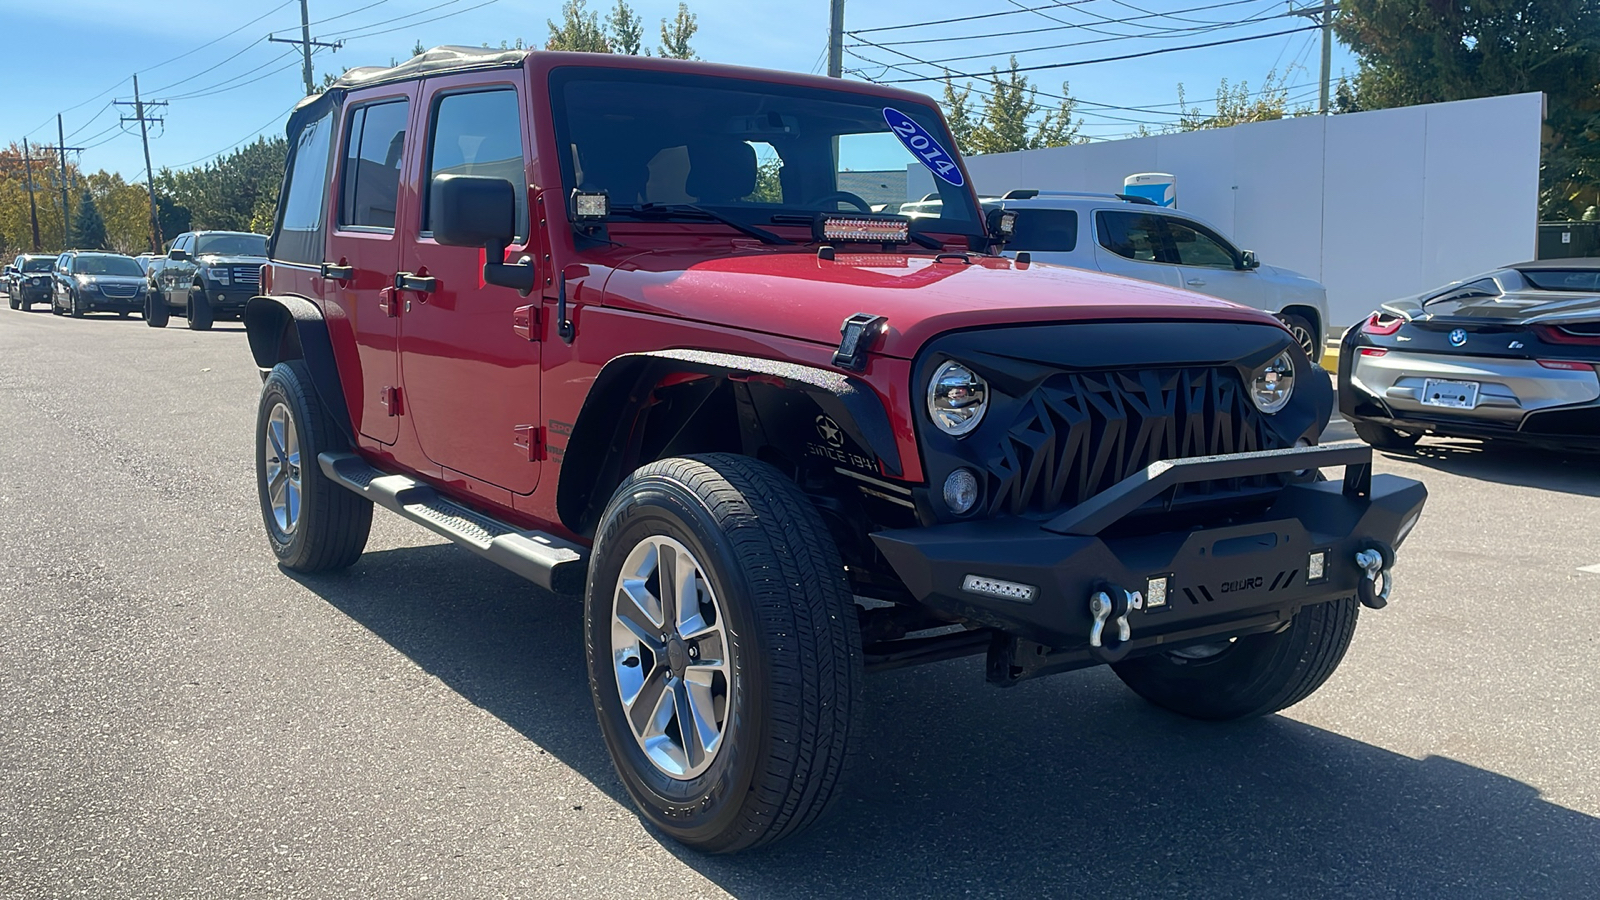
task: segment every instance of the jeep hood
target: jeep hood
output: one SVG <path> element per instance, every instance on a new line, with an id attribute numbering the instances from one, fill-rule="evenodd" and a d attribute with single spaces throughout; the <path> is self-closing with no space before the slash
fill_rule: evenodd
<path id="1" fill-rule="evenodd" d="M 758 250 L 707 259 L 704 252 L 668 251 L 641 253 L 616 266 L 604 284 L 605 305 L 837 345 L 843 320 L 857 312 L 887 316 L 887 333 L 874 352 L 909 359 L 931 336 L 952 330 L 990 325 L 1098 320 L 1198 320 L 1277 324 L 1272 316 L 1234 304 L 1159 285 L 1082 270 L 1039 264 L 1019 265 L 1011 258 L 841 252 L 831 261 L 808 252 Z"/>

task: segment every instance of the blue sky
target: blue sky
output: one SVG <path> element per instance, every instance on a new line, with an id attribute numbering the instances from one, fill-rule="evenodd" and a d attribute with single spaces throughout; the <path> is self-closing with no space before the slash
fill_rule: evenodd
<path id="1" fill-rule="evenodd" d="M 0 17 L 9 32 L 0 66 L 0 145 L 23 138 L 54 144 L 57 112 L 63 113 L 68 145 L 86 147 L 79 158 L 85 168 L 118 171 L 133 181 L 144 176 L 137 126 L 122 126 L 110 101 L 132 99 L 131 76 L 138 71 L 145 100 L 168 100 L 164 125 L 154 127 L 150 150 L 156 167 L 194 165 L 259 134 L 280 132 L 284 116 L 303 93 L 297 47 L 264 41 L 268 33 L 299 37 L 299 0 L 164 0 L 156 5 L 115 0 L 0 0 Z M 862 31 L 845 63 L 852 76 L 885 81 L 938 71 L 910 60 L 953 59 L 943 66 L 957 72 L 981 72 L 1016 52 L 1021 66 L 1052 65 L 1288 31 L 1310 24 L 1303 18 L 1283 16 L 1289 4 L 1274 0 L 853 0 L 846 5 L 846 30 Z M 1054 94 L 1069 80 L 1089 137 L 1112 138 L 1173 119 L 1178 82 L 1185 84 L 1190 104 L 1209 108 L 1219 79 L 1245 80 L 1256 90 L 1271 69 L 1287 75 L 1293 100 L 1315 105 L 1319 44 L 1315 30 L 1207 48 L 1032 72 L 1033 83 Z M 561 0 L 309 0 L 314 38 L 346 40 L 343 49 L 314 57 L 316 73 L 407 58 L 417 40 L 427 46 L 524 40 L 541 44 Z M 693 46 L 708 61 L 808 72 L 823 70 L 829 12 L 828 0 L 689 0 L 701 26 Z M 675 13 L 677 0 L 636 0 L 653 42 L 656 22 Z M 1335 41 L 1334 75 L 1355 70 L 1353 58 Z M 867 30 L 972 16 L 985 18 L 891 30 Z M 937 94 L 936 82 L 904 85 Z M 590 6 L 609 10 L 610 0 L 590 0 Z M 1249 18 L 1247 26 L 1215 28 Z"/>

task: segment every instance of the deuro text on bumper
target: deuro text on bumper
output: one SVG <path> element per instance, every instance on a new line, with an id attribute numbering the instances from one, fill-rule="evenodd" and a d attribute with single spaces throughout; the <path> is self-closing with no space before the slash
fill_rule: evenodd
<path id="1" fill-rule="evenodd" d="M 1024 519 L 993 520 L 878 532 L 872 538 L 915 597 L 923 604 L 995 629 L 989 652 L 989 678 L 1000 683 L 1105 662 L 1115 662 L 1135 654 L 1281 628 L 1304 606 L 1354 595 L 1371 608 L 1386 603 L 1394 552 L 1419 517 L 1427 494 L 1422 483 L 1389 475 L 1371 475 L 1371 448 L 1354 443 L 1165 461 L 1151 466 L 1044 524 Z M 1345 465 L 1344 481 L 1288 484 L 1265 511 L 1218 527 L 1119 535 L 1113 525 L 1179 484 Z"/>

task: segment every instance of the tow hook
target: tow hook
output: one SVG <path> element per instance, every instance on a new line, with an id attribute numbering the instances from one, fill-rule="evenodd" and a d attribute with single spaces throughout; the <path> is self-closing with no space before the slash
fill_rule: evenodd
<path id="1" fill-rule="evenodd" d="M 1092 594 L 1088 602 L 1092 618 L 1089 636 L 1089 653 L 1103 662 L 1110 663 L 1121 661 L 1131 649 L 1131 627 L 1128 617 L 1131 611 L 1143 608 L 1144 602 L 1142 592 L 1130 592 L 1114 587 L 1107 587 Z M 1116 639 L 1108 644 L 1105 633 L 1108 622 L 1116 625 Z"/>
<path id="2" fill-rule="evenodd" d="M 1372 546 L 1356 552 L 1355 561 L 1365 574 L 1358 585 L 1357 594 L 1362 605 L 1372 609 L 1382 609 L 1387 605 L 1393 584 L 1393 553 L 1383 546 Z"/>

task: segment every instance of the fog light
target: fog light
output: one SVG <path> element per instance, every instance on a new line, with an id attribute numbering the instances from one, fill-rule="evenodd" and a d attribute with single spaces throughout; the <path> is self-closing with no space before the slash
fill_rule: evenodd
<path id="1" fill-rule="evenodd" d="M 1168 576 L 1161 576 L 1148 579 L 1146 589 L 1144 593 L 1144 605 L 1146 609 L 1153 609 L 1167 606 Z"/>
<path id="2" fill-rule="evenodd" d="M 217 293 L 216 298 L 217 302 L 220 303 L 226 302 L 226 294 Z"/>
<path id="3" fill-rule="evenodd" d="M 1310 553 L 1308 557 L 1307 568 L 1307 583 L 1317 583 L 1325 580 L 1327 576 L 1328 550 L 1318 550 Z"/>
<path id="4" fill-rule="evenodd" d="M 957 468 L 947 477 L 943 489 L 943 499 L 948 509 L 956 515 L 961 515 L 971 510 L 978 500 L 978 482 L 974 472 L 965 468 Z"/>
<path id="5" fill-rule="evenodd" d="M 1032 603 L 1038 594 L 1035 586 L 968 574 L 965 578 L 962 587 L 964 591 L 986 596 L 1026 603 Z"/>

